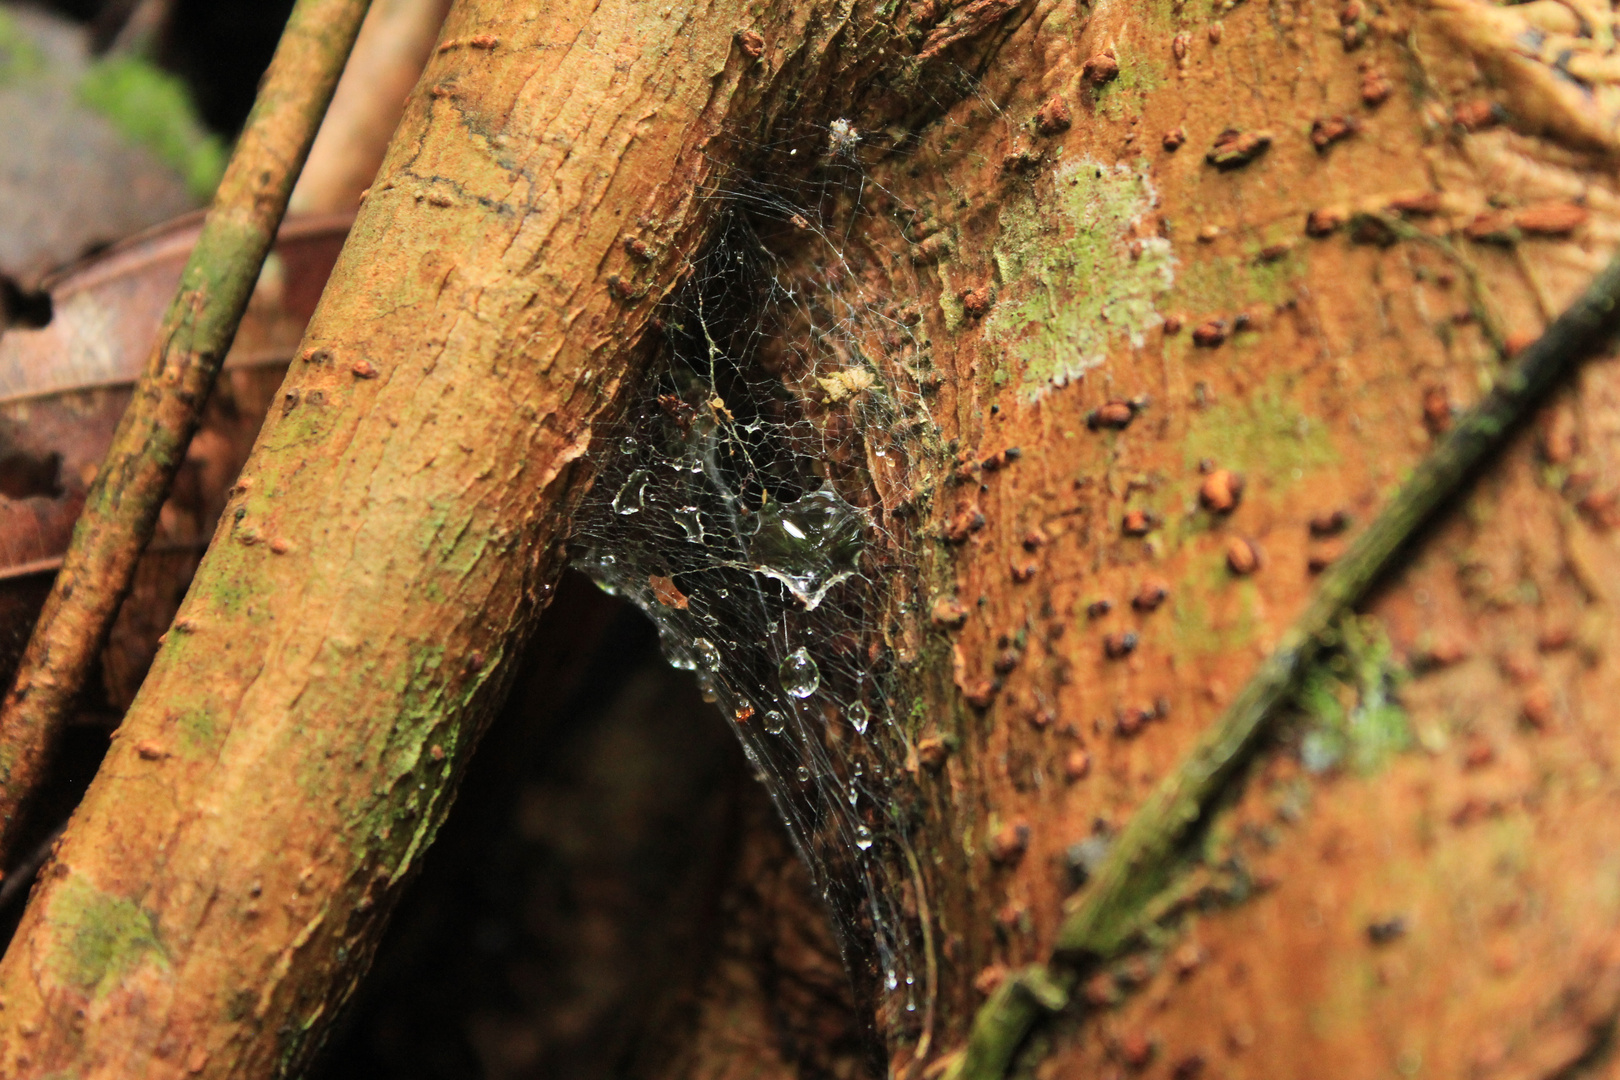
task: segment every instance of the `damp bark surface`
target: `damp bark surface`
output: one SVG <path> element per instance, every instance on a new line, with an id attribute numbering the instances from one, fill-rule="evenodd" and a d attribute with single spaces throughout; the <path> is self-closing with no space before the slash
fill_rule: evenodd
<path id="1" fill-rule="evenodd" d="M 829 43 L 847 30 L 850 11 L 837 5 L 557 4 L 541 15 L 476 1 L 455 7 L 369 196 L 190 593 L 94 784 L 47 867 L 0 972 L 0 1060 L 10 1076 L 297 1075 L 364 968 L 383 915 L 435 832 L 484 720 L 508 683 L 517 646 L 550 593 L 592 430 L 634 371 L 635 344 L 658 296 L 705 234 L 700 198 L 736 145 L 715 141 L 730 120 L 768 116 L 767 97 L 830 80 Z M 740 28 L 779 44 L 769 56 L 739 46 Z M 625 239 L 642 239 L 653 257 L 632 265 Z"/>
<path id="2" fill-rule="evenodd" d="M 948 55 L 992 9 L 998 28 L 949 93 L 850 112 L 863 180 L 831 195 L 845 274 L 915 336 L 874 332 L 861 344 L 879 380 L 903 366 L 925 389 L 941 452 L 896 484 L 856 414 L 865 385 L 827 386 L 818 423 L 857 431 L 843 480 L 915 515 L 910 593 L 877 625 L 901 675 L 890 715 L 909 751 L 896 800 L 918 871 L 904 908 L 925 927 L 926 1007 L 887 1028 L 895 1073 L 919 1076 L 964 1044 L 975 1010 L 1013 971 L 1051 958 L 1068 901 L 1157 782 L 1178 765 L 1307 601 L 1315 579 L 1512 352 L 1576 295 L 1620 240 L 1607 13 L 1580 21 L 1549 5 L 1306 3 L 1207 5 L 1044 2 L 890 12 L 914 57 Z M 0 1061 L 17 1075 L 292 1071 L 363 967 L 376 922 L 426 841 L 553 569 L 594 426 L 612 411 L 630 344 L 703 238 L 693 191 L 769 127 L 773 88 L 820 86 L 848 39 L 808 5 L 566 8 L 532 24 L 479 3 L 459 5 L 431 64 L 182 615 L 0 968 Z M 1602 1067 L 1620 996 L 1614 879 L 1614 634 L 1620 368 L 1591 362 L 1425 540 L 1301 686 L 1300 699 L 1164 877 L 1131 952 L 1094 969 L 1022 1046 L 1012 1070 L 1048 1080 L 1071 1076 L 1559 1076 Z M 735 1068 L 736 968 L 713 979 L 690 1044 L 669 1058 L 704 1076 Z M 761 1075 L 797 1075 L 788 1057 L 759 1051 Z M 628 233 L 653 259 L 629 262 Z"/>
<path id="3" fill-rule="evenodd" d="M 1544 34 L 1593 64 L 1609 40 L 1536 8 L 1358 3 L 1039 5 L 999 49 L 976 94 L 921 134 L 916 155 L 871 175 L 909 213 L 872 245 L 918 253 L 905 263 L 872 262 L 873 291 L 917 296 L 941 381 L 934 413 L 957 452 L 933 502 L 918 668 L 918 769 L 942 976 L 938 1040 L 960 1046 L 978 1004 L 1021 967 L 1051 958 L 1063 918 L 1119 830 L 1215 720 L 1306 603 L 1316 579 L 1511 354 L 1576 297 L 1616 246 L 1613 119 L 1603 78 L 1578 85 L 1554 73 L 1555 56 L 1523 44 Z M 1592 361 L 1416 548 L 1274 724 L 1272 737 L 1161 875 L 1126 955 L 1081 969 L 1071 1004 L 1025 1042 L 1012 1070 L 1037 1076 L 1554 1075 L 1604 1059 L 1616 998 L 1611 900 L 1615 745 L 1607 707 L 1620 674 L 1612 641 L 1614 363 Z"/>

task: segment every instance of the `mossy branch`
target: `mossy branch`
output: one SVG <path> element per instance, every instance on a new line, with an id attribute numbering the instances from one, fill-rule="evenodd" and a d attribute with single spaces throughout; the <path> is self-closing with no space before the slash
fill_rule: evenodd
<path id="1" fill-rule="evenodd" d="M 1423 526 L 1451 499 L 1540 399 L 1578 362 L 1603 347 L 1620 322 L 1620 257 L 1598 275 L 1582 296 L 1500 375 L 1490 392 L 1461 418 L 1339 560 L 1326 571 L 1308 605 L 1220 719 L 1176 769 L 1165 778 L 1127 824 L 1082 899 L 1058 929 L 1056 958 L 1072 966 L 1117 956 L 1143 928 L 1144 907 L 1164 885 L 1178 846 L 1245 760 L 1272 715 L 1285 702 L 1334 623 L 1365 596 Z M 952 1080 L 1000 1080 L 1020 1045 L 1043 1011 L 1055 1011 L 1021 988 L 1041 969 L 1026 969 L 984 1003 L 975 1019 L 965 1052 L 946 1075 Z M 1043 971 L 1040 978 L 1059 986 L 1073 984 L 1073 969 Z"/>
<path id="2" fill-rule="evenodd" d="M 130 584 L 135 566 L 150 538 L 283 217 L 289 197 L 369 5 L 369 0 L 298 0 L 159 331 L 148 364 L 91 487 L 60 570 L 0 712 L 0 858 L 15 835 L 21 807 L 41 775 L 57 730 L 80 692 Z"/>

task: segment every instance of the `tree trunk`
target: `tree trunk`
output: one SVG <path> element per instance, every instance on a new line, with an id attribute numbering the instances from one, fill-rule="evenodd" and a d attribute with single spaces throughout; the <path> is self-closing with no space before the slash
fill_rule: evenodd
<path id="1" fill-rule="evenodd" d="M 549 12 L 543 27 L 479 2 L 458 4 L 192 594 L 0 969 L 1 1060 L 18 1075 L 294 1071 L 362 968 L 376 919 L 428 839 L 582 504 L 577 547 L 597 573 L 651 611 L 675 657 L 699 668 L 770 785 L 835 912 L 864 1016 L 874 1017 L 896 1072 L 922 1076 L 965 1042 L 976 1009 L 1009 972 L 1051 958 L 1066 900 L 1303 606 L 1314 580 L 1508 354 L 1568 302 L 1602 263 L 1617 233 L 1609 16 L 1538 3 L 1139 5 L 977 1 L 945 12 L 931 1 L 825 23 L 816 4 L 654 11 L 631 4 Z M 1117 1075 L 1553 1076 L 1602 1071 L 1620 998 L 1612 859 L 1613 739 L 1601 705 L 1620 688 L 1612 628 L 1618 371 L 1595 361 L 1487 473 L 1302 683 L 1298 703 L 1165 875 L 1130 954 L 1082 969 L 1079 993 L 1026 1040 L 1014 1068 L 1042 1077 Z M 821 481 L 868 526 L 853 573 L 822 595 L 760 544 Z M 681 1068 L 718 1076 L 736 1064 L 736 996 L 706 994 Z M 732 521 L 743 557 L 713 560 L 686 512 L 701 538 Z M 723 458 L 775 440 L 756 477 Z M 700 481 L 662 471 L 695 444 Z M 759 1050 L 751 1063 L 782 1076 L 796 1066 Z M 664 345 L 630 349 L 656 316 Z M 748 300 L 712 319 L 717 294 Z"/>
<path id="2" fill-rule="evenodd" d="M 908 225 L 877 218 L 862 239 L 876 251 L 937 246 L 943 257 L 917 273 L 873 273 L 873 292 L 916 297 L 943 381 L 933 414 L 959 454 L 932 512 L 922 609 L 938 613 L 917 673 L 923 729 L 952 750 L 939 772 L 919 772 L 941 974 L 938 1041 L 959 1046 L 973 1008 L 1008 970 L 1050 957 L 1066 897 L 1156 783 L 1178 764 L 1304 604 L 1314 579 L 1500 363 L 1576 296 L 1614 248 L 1614 114 L 1603 83 L 1563 80 L 1550 67 L 1555 40 L 1585 64 L 1605 49 L 1557 8 L 1351 2 L 1341 4 L 1036 6 L 999 50 L 982 83 L 903 160 L 872 166 L 868 182 L 914 213 Z M 1024 1047 L 1035 1075 L 1557 1075 L 1603 1062 L 1620 990 L 1605 850 L 1614 840 L 1613 724 L 1605 718 L 1620 670 L 1612 636 L 1615 365 L 1592 363 L 1414 555 L 1301 689 L 1300 705 L 1214 813 L 1132 955 L 1084 973 L 1079 1000 Z M 1533 27 L 1549 35 L 1540 54 L 1524 45 Z"/>

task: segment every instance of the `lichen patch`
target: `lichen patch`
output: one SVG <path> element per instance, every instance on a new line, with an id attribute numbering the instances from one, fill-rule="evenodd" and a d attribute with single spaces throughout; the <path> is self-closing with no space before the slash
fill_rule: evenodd
<path id="1" fill-rule="evenodd" d="M 150 913 L 131 900 L 98 889 L 82 875 L 73 875 L 52 895 L 49 921 L 61 938 L 60 946 L 50 951 L 47 979 L 87 994 L 93 1000 L 110 991 L 144 961 L 150 960 L 167 967 L 168 960 Z"/>
<path id="2" fill-rule="evenodd" d="M 983 323 L 987 339 L 1005 344 L 1021 366 L 1024 394 L 1030 401 L 1102 364 L 1110 350 L 1122 342 L 1141 347 L 1147 332 L 1161 322 L 1155 303 L 1173 285 L 1175 261 L 1169 241 L 1156 235 L 1140 235 L 1157 198 L 1145 169 L 1078 159 L 1060 165 L 1053 173 L 1051 186 L 1002 210 L 1000 235 L 993 250 L 1002 290 L 995 308 Z"/>

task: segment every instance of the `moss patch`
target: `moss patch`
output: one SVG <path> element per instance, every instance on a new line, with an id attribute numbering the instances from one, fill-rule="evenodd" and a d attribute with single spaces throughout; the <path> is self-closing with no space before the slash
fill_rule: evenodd
<path id="1" fill-rule="evenodd" d="M 52 895 L 48 917 L 60 939 L 62 946 L 51 951 L 48 962 L 53 980 L 98 998 L 106 994 L 147 958 L 167 968 L 169 961 L 157 934 L 152 915 L 131 900 L 101 891 L 80 875 L 73 875 Z"/>
<path id="2" fill-rule="evenodd" d="M 1057 381 L 1065 381 L 1101 364 L 1119 341 L 1142 346 L 1147 331 L 1162 322 L 1154 304 L 1172 286 L 1174 261 L 1168 241 L 1156 236 L 1132 237 L 1132 224 L 1153 209 L 1155 195 L 1146 170 L 1079 159 L 1057 167 L 1048 191 L 1011 203 L 1001 214 L 1001 232 L 993 250 L 1003 292 L 984 324 L 987 340 L 1005 345 L 1018 362 L 1026 397 L 1033 401 Z"/>
<path id="3" fill-rule="evenodd" d="M 211 196 L 224 170 L 228 154 L 223 142 L 203 129 L 182 80 L 137 57 L 119 57 L 93 64 L 78 86 L 80 100 L 109 119 L 127 139 L 146 148 L 182 175 L 193 195 L 203 200 Z"/>

